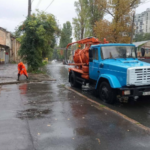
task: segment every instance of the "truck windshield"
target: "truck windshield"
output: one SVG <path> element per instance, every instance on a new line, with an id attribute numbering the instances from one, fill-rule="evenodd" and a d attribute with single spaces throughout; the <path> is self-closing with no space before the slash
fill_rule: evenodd
<path id="1" fill-rule="evenodd" d="M 102 59 L 106 59 L 121 58 L 136 58 L 136 56 L 135 47 L 133 46 L 105 46 L 107 47 L 102 47 L 101 50 L 101 55 Z"/>

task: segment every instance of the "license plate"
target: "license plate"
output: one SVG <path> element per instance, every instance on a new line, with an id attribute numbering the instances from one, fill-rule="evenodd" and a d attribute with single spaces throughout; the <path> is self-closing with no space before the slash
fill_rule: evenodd
<path id="1" fill-rule="evenodd" d="M 149 95 L 150 95 L 150 92 L 143 92 L 143 94 L 144 96 Z"/>

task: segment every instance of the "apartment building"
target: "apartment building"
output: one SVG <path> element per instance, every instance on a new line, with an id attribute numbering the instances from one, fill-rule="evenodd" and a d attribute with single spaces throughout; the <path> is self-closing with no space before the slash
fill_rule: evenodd
<path id="1" fill-rule="evenodd" d="M 148 33 L 150 33 L 150 8 L 148 8 L 148 9 L 140 14 L 137 14 L 135 17 L 135 21 L 134 22 L 136 29 L 135 30 L 135 34 Z"/>

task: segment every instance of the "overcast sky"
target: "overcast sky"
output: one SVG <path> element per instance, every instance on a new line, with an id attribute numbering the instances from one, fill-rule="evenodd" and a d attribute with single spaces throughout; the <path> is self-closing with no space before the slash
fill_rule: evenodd
<path id="1" fill-rule="evenodd" d="M 28 4 L 28 0 L 0 0 L 0 27 L 2 27 L 8 30 L 9 31 L 14 32 L 14 29 L 24 21 L 26 16 L 27 16 Z M 35 9 L 44 10 L 45 12 L 45 9 L 47 13 L 51 13 L 54 14 L 57 19 L 58 21 L 59 19 L 59 24 L 61 25 L 67 21 L 68 21 L 72 22 L 72 18 L 76 16 L 76 14 L 74 6 L 74 2 L 78 0 L 75 0 L 36 0 L 32 0 L 32 12 L 35 12 Z M 148 8 L 150 8 L 150 2 L 149 2 L 139 6 L 136 10 L 136 13 L 140 13 L 144 11 Z M 46 10 L 46 9 L 52 1 L 54 1 L 53 2 L 50 7 Z M 109 19 L 109 15 L 108 18 L 107 17 L 105 18 Z"/>

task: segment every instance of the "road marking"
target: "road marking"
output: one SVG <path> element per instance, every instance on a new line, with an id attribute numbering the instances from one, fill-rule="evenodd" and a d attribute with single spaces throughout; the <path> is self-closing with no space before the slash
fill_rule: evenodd
<path id="1" fill-rule="evenodd" d="M 131 118 L 130 118 L 127 116 L 121 113 L 106 106 L 102 105 L 102 104 L 91 99 L 84 95 L 69 87 L 65 86 L 65 88 L 73 92 L 89 101 L 99 106 L 103 106 L 101 108 L 109 111 L 112 112 L 117 115 L 122 117 L 124 119 L 130 122 L 138 127 L 142 129 L 148 133 L 150 134 L 150 128 L 145 126 L 141 124 L 135 120 Z M 99 110 L 99 107 L 95 107 L 98 108 Z"/>

